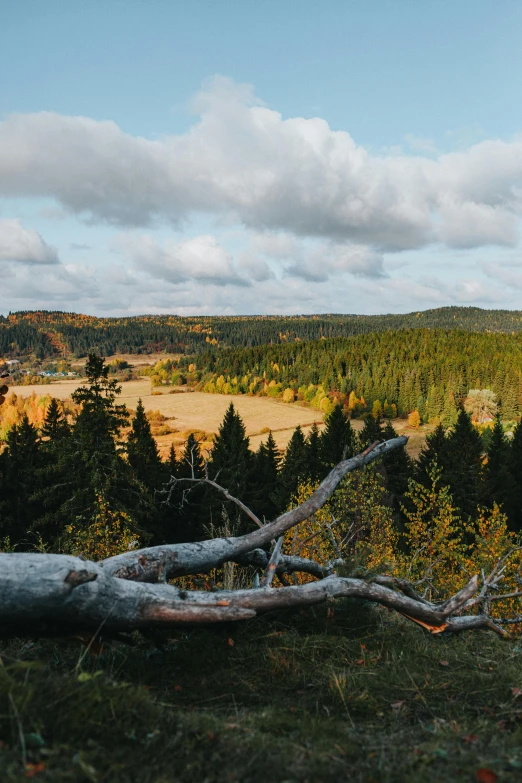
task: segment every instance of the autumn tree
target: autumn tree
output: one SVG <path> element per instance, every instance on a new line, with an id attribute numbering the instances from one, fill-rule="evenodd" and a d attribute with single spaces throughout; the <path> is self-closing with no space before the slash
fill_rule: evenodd
<path id="1" fill-rule="evenodd" d="M 497 395 L 489 389 L 470 389 L 464 403 L 465 410 L 471 415 L 473 420 L 482 423 L 488 419 L 493 419 L 497 412 L 498 407 L 497 400 Z"/>

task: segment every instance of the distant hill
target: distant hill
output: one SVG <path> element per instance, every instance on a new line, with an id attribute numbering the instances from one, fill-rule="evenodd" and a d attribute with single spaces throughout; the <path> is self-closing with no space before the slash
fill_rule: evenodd
<path id="1" fill-rule="evenodd" d="M 522 331 L 522 311 L 498 310 L 486 310 L 474 307 L 445 307 L 405 314 L 371 315 L 330 314 L 322 315 L 272 316 L 204 316 L 146 315 L 123 318 L 101 318 L 80 314 L 55 311 L 19 311 L 0 317 L 0 357 L 35 355 L 41 359 L 62 356 L 84 356 L 92 349 L 106 356 L 117 353 L 150 353 L 161 351 L 176 353 L 198 353 L 212 345 L 222 347 L 250 347 L 336 337 L 344 337 L 400 329 L 459 329 L 472 332 L 518 333 Z"/>

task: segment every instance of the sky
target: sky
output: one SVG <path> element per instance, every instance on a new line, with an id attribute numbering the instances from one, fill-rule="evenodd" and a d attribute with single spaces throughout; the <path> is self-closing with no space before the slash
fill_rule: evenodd
<path id="1" fill-rule="evenodd" d="M 522 253 L 520 241 L 522 199 L 522 2 L 515 0 L 161 0 L 0 0 L 0 313 L 32 309 L 54 309 L 108 316 L 154 313 L 201 314 L 344 313 L 407 312 L 448 305 L 522 309 Z"/>

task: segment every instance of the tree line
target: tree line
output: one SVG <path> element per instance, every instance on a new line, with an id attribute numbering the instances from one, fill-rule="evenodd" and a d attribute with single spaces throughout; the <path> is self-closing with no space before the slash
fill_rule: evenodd
<path id="1" fill-rule="evenodd" d="M 376 332 L 410 329 L 455 329 L 484 333 L 517 333 L 522 331 L 522 311 L 488 310 L 472 307 L 445 307 L 416 313 L 380 315 L 346 315 L 338 314 L 283 316 L 203 316 L 147 315 L 123 318 L 99 318 L 82 314 L 53 311 L 19 311 L 0 317 L 0 357 L 34 356 L 39 359 L 51 358 L 65 354 L 81 357 L 93 351 L 101 355 L 120 353 L 151 353 L 161 351 L 175 353 L 194 354 L 205 350 L 211 345 L 219 348 L 236 347 L 249 347 L 370 334 Z"/>
<path id="2" fill-rule="evenodd" d="M 441 421 L 447 426 L 454 424 L 460 407 L 471 389 L 490 389 L 498 398 L 504 420 L 515 420 L 522 406 L 522 334 L 476 333 L 459 330 L 407 329 L 346 338 L 337 338 L 289 344 L 268 345 L 252 348 L 208 350 L 196 359 L 202 387 L 206 392 L 256 394 L 303 400 L 328 412 L 328 402 L 339 401 L 355 413 L 369 411 L 377 401 L 375 412 L 388 416 L 405 415 L 417 409 L 422 421 Z M 189 358 L 181 358 L 179 367 L 188 366 Z"/>
<path id="3" fill-rule="evenodd" d="M 3 549 L 65 551 L 100 557 L 140 545 L 200 540 L 207 537 L 212 528 L 240 534 L 252 526 L 247 516 L 239 512 L 236 504 L 203 483 L 194 485 L 183 480 L 208 476 L 250 507 L 261 520 L 271 520 L 295 501 L 303 485 L 316 485 L 334 465 L 370 444 L 397 436 L 390 421 L 367 415 L 362 431 L 356 434 L 342 406 L 337 404 L 328 416 L 322 433 L 315 425 L 306 437 L 298 426 L 283 454 L 278 451 L 271 432 L 255 453 L 251 451 L 243 422 L 232 404 L 228 408 L 206 463 L 195 436 L 190 435 L 180 456 L 172 448 L 167 460 L 161 461 L 141 400 L 130 423 L 127 409 L 116 401 L 120 389 L 101 358 L 90 354 L 86 367 L 87 385 L 73 392 L 78 411 L 74 421 L 68 421 L 58 400 L 51 399 L 40 432 L 25 418 L 8 433 L 6 447 L 0 455 L 0 538 Z M 462 520 L 470 520 L 480 506 L 502 505 L 513 531 L 522 529 L 522 426 L 518 423 L 510 440 L 505 435 L 498 417 L 487 450 L 469 415 L 461 408 L 453 428 L 436 427 L 416 463 L 401 448 L 385 456 L 378 465 L 383 491 L 381 502 L 388 506 L 397 528 L 401 526 L 411 479 L 427 487 L 433 486 L 434 471 L 442 485 L 448 487 Z"/>

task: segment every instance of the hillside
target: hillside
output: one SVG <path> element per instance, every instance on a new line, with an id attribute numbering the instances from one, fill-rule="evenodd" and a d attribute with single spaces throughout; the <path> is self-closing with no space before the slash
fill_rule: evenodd
<path id="1" fill-rule="evenodd" d="M 457 329 L 473 332 L 496 332 L 517 333 L 522 331 L 522 311 L 486 310 L 474 307 L 446 307 L 405 314 L 371 315 L 344 315 L 340 314 L 281 316 L 208 316 L 145 315 L 125 318 L 101 318 L 82 314 L 46 311 L 19 311 L 0 317 L 0 357 L 28 356 L 32 354 L 41 359 L 62 356 L 84 357 L 91 349 L 108 356 L 117 353 L 151 353 L 161 351 L 172 353 L 198 353 L 213 345 L 221 347 L 250 347 L 338 337 L 346 337 L 399 329 Z"/>

